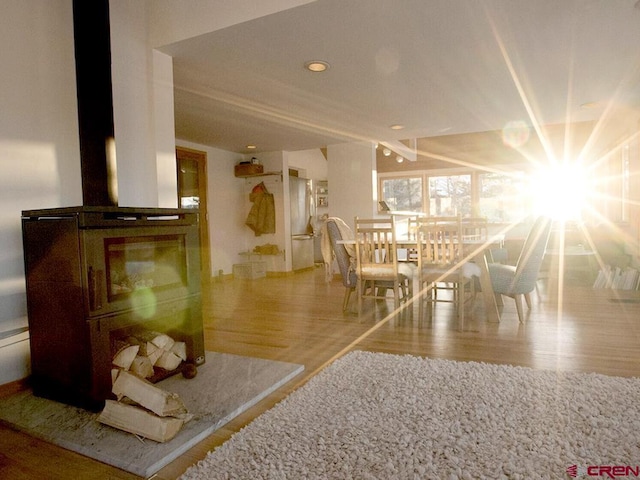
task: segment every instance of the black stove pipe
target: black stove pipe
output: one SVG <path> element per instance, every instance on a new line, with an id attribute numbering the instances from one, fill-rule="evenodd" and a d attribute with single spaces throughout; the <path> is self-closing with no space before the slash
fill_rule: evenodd
<path id="1" fill-rule="evenodd" d="M 115 167 L 115 150 L 111 64 L 109 6 L 109 0 L 73 0 L 73 18 L 80 148 L 83 206 L 117 206 L 117 185 Z"/>

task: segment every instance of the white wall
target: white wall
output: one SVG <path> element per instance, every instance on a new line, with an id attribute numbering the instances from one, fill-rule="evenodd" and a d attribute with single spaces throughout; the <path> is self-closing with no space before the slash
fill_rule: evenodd
<path id="1" fill-rule="evenodd" d="M 368 142 L 360 142 L 347 144 L 331 145 L 327 147 L 329 194 L 329 215 L 342 218 L 347 224 L 353 228 L 354 217 L 370 218 L 377 215 L 376 156 L 375 144 Z"/>
<path id="2" fill-rule="evenodd" d="M 328 164 L 320 149 L 310 149 L 312 150 L 307 150 L 292 152 L 287 152 L 287 159 L 289 168 L 298 169 L 303 177 L 313 180 L 327 180 L 328 170 Z"/>
<path id="3" fill-rule="evenodd" d="M 110 9 L 114 121 L 118 175 L 118 204 L 122 206 L 145 207 L 177 207 L 177 180 L 175 172 L 175 143 L 173 109 L 173 87 L 171 58 L 158 52 L 154 52 L 148 47 L 147 10 L 145 2 L 131 2 L 127 0 L 110 0 Z"/>
<path id="4" fill-rule="evenodd" d="M 11 335 L 27 324 L 20 216 L 22 210 L 30 209 L 77 205 L 82 203 L 72 18 L 72 4 L 70 0 L 27 1 L 3 1 L 0 19 L 0 61 L 3 73 L 0 77 L 0 167 L 0 347 L 0 384 L 26 377 L 29 371 L 28 342 L 26 333 Z"/>
<path id="5" fill-rule="evenodd" d="M 173 69 L 172 58 L 154 50 L 153 55 L 154 108 L 155 144 L 158 201 L 157 206 L 167 208 L 178 207 L 175 144 L 174 105 L 173 100 Z"/>

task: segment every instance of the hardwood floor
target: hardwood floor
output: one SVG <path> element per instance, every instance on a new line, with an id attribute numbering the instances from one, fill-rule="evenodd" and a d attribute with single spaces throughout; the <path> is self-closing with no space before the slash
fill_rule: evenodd
<path id="1" fill-rule="evenodd" d="M 640 376 L 640 292 L 622 292 L 567 285 L 559 302 L 557 290 L 547 291 L 543 284 L 524 325 L 518 322 L 514 302 L 506 297 L 500 323 L 487 323 L 483 317 L 482 301 L 479 296 L 461 332 L 449 305 L 438 304 L 434 320 L 419 322 L 417 305 L 395 318 L 391 316 L 392 302 L 365 303 L 366 312 L 360 317 L 342 312 L 343 287 L 339 280 L 325 284 L 323 269 L 317 268 L 284 277 L 272 277 L 250 281 L 228 280 L 213 283 L 204 298 L 206 349 L 210 350 L 304 364 L 306 369 L 303 374 L 228 424 L 159 472 L 155 478 L 159 480 L 174 479 L 238 430 L 305 382 L 326 364 L 349 350 L 357 349 L 458 360 L 508 364 L 563 371 L 593 372 L 623 376 Z M 138 477 L 0 426 L 0 478 L 25 479 L 113 479 L 132 480 Z M 0 394 L 9 392 L 9 388 L 0 386 Z"/>

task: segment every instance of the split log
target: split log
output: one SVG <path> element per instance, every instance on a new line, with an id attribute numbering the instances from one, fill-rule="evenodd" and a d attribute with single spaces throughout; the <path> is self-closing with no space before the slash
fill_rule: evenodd
<path id="1" fill-rule="evenodd" d="M 183 362 L 187 360 L 187 347 L 185 342 L 177 341 L 167 334 L 150 331 L 140 331 L 126 337 L 114 340 L 112 348 L 117 352 L 112 361 L 114 365 L 124 370 L 129 370 L 141 377 L 156 381 L 177 370 Z"/>
<path id="2" fill-rule="evenodd" d="M 176 341 L 171 348 L 170 351 L 179 357 L 182 361 L 186 361 L 187 359 L 187 352 L 186 343 L 181 341 Z"/>
<path id="3" fill-rule="evenodd" d="M 164 351 L 164 350 L 156 346 L 153 343 L 149 342 L 147 344 L 147 356 L 150 360 L 152 365 L 155 365 L 160 357 L 161 357 Z"/>
<path id="4" fill-rule="evenodd" d="M 113 358 L 112 363 L 117 366 L 125 370 L 129 370 L 133 361 L 138 353 L 139 349 L 139 345 L 126 345 L 119 350 Z"/>
<path id="5" fill-rule="evenodd" d="M 164 442 L 172 439 L 181 429 L 185 421 L 183 418 L 169 417 L 160 417 L 140 408 L 123 403 L 110 400 L 106 400 L 105 407 L 99 416 L 98 421 L 109 426 L 151 439 L 158 442 Z"/>
<path id="6" fill-rule="evenodd" d="M 157 387 L 145 380 L 125 371 L 121 371 L 113 385 L 112 391 L 120 401 L 125 396 L 145 408 L 162 417 L 167 416 L 174 416 L 187 413 L 187 410 L 179 396 L 176 394 L 165 391 Z"/>
<path id="7" fill-rule="evenodd" d="M 154 370 L 153 365 L 149 357 L 145 356 L 137 355 L 131 364 L 130 371 L 133 373 L 142 378 L 148 378 L 154 375 Z"/>
<path id="8" fill-rule="evenodd" d="M 150 341 L 144 341 L 136 340 L 139 342 L 140 346 L 139 354 L 145 356 L 150 356 L 155 352 L 159 349 L 159 348 Z"/>
<path id="9" fill-rule="evenodd" d="M 164 351 L 160 357 L 154 365 L 158 367 L 170 371 L 174 370 L 178 368 L 182 362 L 182 359 L 174 353 L 170 351 Z"/>
<path id="10" fill-rule="evenodd" d="M 135 338 L 142 344 L 144 342 L 150 342 L 160 348 L 165 348 L 170 349 L 174 342 L 174 340 L 169 335 L 155 331 L 147 330 L 141 330 L 134 334 Z"/>
<path id="11" fill-rule="evenodd" d="M 151 339 L 151 343 L 160 348 L 166 351 L 170 351 L 175 342 L 173 338 L 166 334 L 159 334 Z"/>
<path id="12" fill-rule="evenodd" d="M 176 341 L 167 334 L 146 331 L 123 339 L 115 339 L 112 344 L 113 351 L 117 352 L 112 361 L 117 368 L 112 369 L 112 391 L 119 401 L 106 400 L 105 407 L 97 420 L 102 423 L 161 443 L 173 438 L 191 416 L 179 396 L 156 387 L 144 378 L 157 379 L 157 375 L 170 374 L 178 369 L 187 356 L 186 342 Z M 158 373 L 153 367 L 158 367 Z"/>

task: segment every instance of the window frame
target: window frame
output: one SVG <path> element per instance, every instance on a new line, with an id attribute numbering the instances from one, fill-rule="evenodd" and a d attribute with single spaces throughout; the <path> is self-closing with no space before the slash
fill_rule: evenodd
<path id="1" fill-rule="evenodd" d="M 410 172 L 406 174 L 379 174 L 377 179 L 378 183 L 378 199 L 381 201 L 386 201 L 384 195 L 384 189 L 383 184 L 384 180 L 397 180 L 417 178 L 421 179 L 421 201 L 422 205 L 420 211 L 424 211 L 425 177 L 424 173 L 417 174 L 413 174 Z M 378 213 L 386 213 L 381 207 L 380 202 L 378 202 Z"/>
<path id="2" fill-rule="evenodd" d="M 403 172 L 389 172 L 379 173 L 377 177 L 377 194 L 379 200 L 385 200 L 384 195 L 383 182 L 387 180 L 413 178 L 420 178 L 422 185 L 422 204 L 420 212 L 429 215 L 433 215 L 430 211 L 429 183 L 430 177 L 470 175 L 471 179 L 470 196 L 471 194 L 471 216 L 480 216 L 481 175 L 495 170 L 476 169 L 461 167 L 453 168 L 425 170 L 418 170 Z M 505 168 L 505 173 L 514 172 L 521 172 L 525 178 L 530 174 L 529 170 L 521 165 L 510 165 Z M 378 213 L 383 214 L 387 213 L 378 206 Z M 495 222 L 489 222 L 496 225 L 504 224 L 508 222 Z"/>

